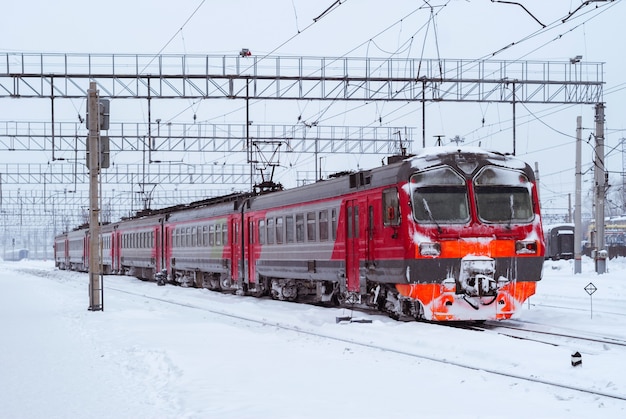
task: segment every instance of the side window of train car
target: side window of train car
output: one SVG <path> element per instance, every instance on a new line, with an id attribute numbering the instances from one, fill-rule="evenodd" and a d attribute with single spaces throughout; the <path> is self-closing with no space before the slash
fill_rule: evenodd
<path id="1" fill-rule="evenodd" d="M 192 247 L 197 247 L 199 243 L 198 238 L 198 228 L 195 226 L 193 226 L 191 231 L 192 237 L 191 236 L 192 242 Z"/>
<path id="2" fill-rule="evenodd" d="M 220 224 L 216 224 L 215 227 L 215 245 L 217 246 L 221 246 L 222 244 L 222 225 Z"/>
<path id="3" fill-rule="evenodd" d="M 266 236 L 267 244 L 274 244 L 275 238 L 274 222 L 274 218 L 269 218 L 266 220 L 267 230 L 267 234 Z"/>
<path id="4" fill-rule="evenodd" d="M 304 242 L 304 215 L 302 214 L 296 214 L 296 242 L 300 243 Z"/>
<path id="5" fill-rule="evenodd" d="M 228 246 L 228 231 L 227 224 L 222 224 L 222 245 L 226 246 L 227 244 Z"/>
<path id="6" fill-rule="evenodd" d="M 307 215 L 307 237 L 308 241 L 315 241 L 317 240 L 316 229 L 316 216 L 315 212 L 308 212 Z"/>
<path id="7" fill-rule="evenodd" d="M 282 244 L 284 241 L 284 236 L 283 229 L 284 231 L 283 225 L 284 221 L 283 217 L 277 217 L 275 226 L 276 230 L 276 244 Z"/>
<path id="8" fill-rule="evenodd" d="M 384 226 L 398 226 L 400 223 L 400 215 L 398 193 L 397 188 L 393 187 L 384 190 L 382 199 L 383 209 L 383 218 Z"/>
<path id="9" fill-rule="evenodd" d="M 265 220 L 259 220 L 258 223 L 258 232 L 259 244 L 263 245 L 264 244 L 265 244 L 266 233 L 265 226 Z"/>
<path id="10" fill-rule="evenodd" d="M 202 228 L 202 245 L 203 247 L 207 247 L 209 244 L 209 238 L 208 227 L 207 225 L 203 225 Z"/>
<path id="11" fill-rule="evenodd" d="M 210 247 L 214 246 L 215 242 L 215 231 L 214 225 L 210 225 L 209 228 L 209 238 L 208 243 Z"/>
<path id="12" fill-rule="evenodd" d="M 293 215 L 289 215 L 285 217 L 285 223 L 286 239 L 286 243 L 293 243 L 295 239 L 295 228 Z"/>
<path id="13" fill-rule="evenodd" d="M 328 229 L 329 225 L 328 220 L 328 210 L 323 210 L 319 211 L 319 237 L 320 241 L 327 241 L 328 239 Z"/>
<path id="14" fill-rule="evenodd" d="M 335 241 L 337 237 L 337 210 L 332 208 L 331 213 L 331 237 L 333 241 Z"/>

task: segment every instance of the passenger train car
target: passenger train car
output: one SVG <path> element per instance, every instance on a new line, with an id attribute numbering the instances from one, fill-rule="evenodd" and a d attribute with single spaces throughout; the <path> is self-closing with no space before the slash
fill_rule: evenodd
<path id="1" fill-rule="evenodd" d="M 388 164 L 378 168 L 349 173 L 293 189 L 261 193 L 241 193 L 144 213 L 103 227 L 101 244 L 103 273 L 134 275 L 141 278 L 256 296 L 268 295 L 280 300 L 339 305 L 380 310 L 395 318 L 411 318 L 437 321 L 507 319 L 516 314 L 525 300 L 535 293 L 536 284 L 541 278 L 545 250 L 537 190 L 533 171 L 527 164 L 510 156 L 471 147 L 423 149 L 418 155 L 389 158 Z M 87 229 L 83 228 L 58 237 L 55 245 L 57 266 L 61 269 L 84 270 L 87 264 L 78 262 L 71 249 L 80 242 L 83 246 L 83 258 L 88 245 Z"/>
<path id="2" fill-rule="evenodd" d="M 545 259 L 559 260 L 562 259 L 573 259 L 575 254 L 574 228 L 574 224 L 569 223 L 563 224 L 544 226 Z"/>

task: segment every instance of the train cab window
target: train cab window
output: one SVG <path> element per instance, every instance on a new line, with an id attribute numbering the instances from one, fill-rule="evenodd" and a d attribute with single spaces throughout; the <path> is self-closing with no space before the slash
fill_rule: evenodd
<path id="1" fill-rule="evenodd" d="M 323 210 L 318 212 L 319 218 L 319 237 L 320 241 L 327 241 L 328 239 L 328 225 L 329 227 L 328 218 L 328 210 Z"/>
<path id="2" fill-rule="evenodd" d="M 283 217 L 277 217 L 276 220 L 275 228 L 276 236 L 276 244 L 282 244 L 284 241 L 284 233 L 283 235 L 284 227 L 284 221 Z"/>
<path id="3" fill-rule="evenodd" d="M 331 238 L 333 241 L 336 240 L 337 224 L 337 213 L 336 209 L 332 209 L 331 212 Z"/>
<path id="4" fill-rule="evenodd" d="M 259 220 L 258 223 L 258 232 L 259 244 L 263 245 L 266 241 L 266 237 L 265 220 Z"/>
<path id="5" fill-rule="evenodd" d="M 316 216 L 315 212 L 308 212 L 307 215 L 307 237 L 308 241 L 315 241 L 317 240 L 316 231 Z"/>
<path id="6" fill-rule="evenodd" d="M 474 185 L 478 215 L 482 221 L 494 223 L 531 222 L 534 216 L 531 195 L 532 185 L 523 172 L 497 167 L 486 167 L 474 178 Z"/>
<path id="7" fill-rule="evenodd" d="M 286 243 L 293 243 L 295 239 L 295 230 L 294 219 L 292 215 L 290 215 L 285 217 L 285 225 L 286 239 Z"/>
<path id="8" fill-rule="evenodd" d="M 304 242 L 304 215 L 302 214 L 296 214 L 296 242 L 300 243 Z"/>
<path id="9" fill-rule="evenodd" d="M 413 215 L 416 221 L 426 223 L 465 223 L 469 221 L 468 194 L 465 179 L 449 167 L 441 167 L 427 170 L 413 174 L 410 179 L 410 187 L 413 211 Z"/>
<path id="10" fill-rule="evenodd" d="M 382 198 L 383 210 L 383 221 L 385 226 L 399 226 L 401 218 L 400 213 L 398 191 L 396 187 L 384 189 Z"/>

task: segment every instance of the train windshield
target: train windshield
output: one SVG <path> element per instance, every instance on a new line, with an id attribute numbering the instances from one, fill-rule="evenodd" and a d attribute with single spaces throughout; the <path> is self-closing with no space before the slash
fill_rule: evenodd
<path id="1" fill-rule="evenodd" d="M 448 167 L 442 167 L 413 174 L 410 180 L 412 198 L 413 214 L 416 221 L 428 223 L 465 223 L 469 221 L 468 198 L 467 189 L 464 178 Z"/>
<path id="2" fill-rule="evenodd" d="M 474 187 L 478 216 L 483 222 L 498 223 L 509 223 L 531 222 L 534 216 L 531 195 L 532 185 L 524 173 L 518 171 L 496 167 L 486 167 L 474 178 Z"/>

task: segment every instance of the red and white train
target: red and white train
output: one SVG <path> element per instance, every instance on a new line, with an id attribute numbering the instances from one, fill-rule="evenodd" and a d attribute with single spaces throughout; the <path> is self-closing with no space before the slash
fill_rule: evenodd
<path id="1" fill-rule="evenodd" d="M 279 300 L 335 304 L 358 308 L 378 309 L 396 318 L 410 318 L 440 321 L 507 319 L 516 314 L 526 299 L 535 293 L 537 281 L 541 279 L 545 251 L 537 189 L 533 172 L 529 165 L 513 157 L 472 147 L 439 147 L 423 150 L 415 156 L 390 158 L 388 164 L 378 168 L 349 173 L 297 188 L 258 194 L 236 194 L 154 211 L 103 226 L 101 231 L 102 267 L 104 274 L 123 274 L 149 280 L 163 279 L 183 285 L 257 296 L 269 295 Z M 55 260 L 57 268 L 87 271 L 88 226 L 58 236 L 55 240 Z"/>

